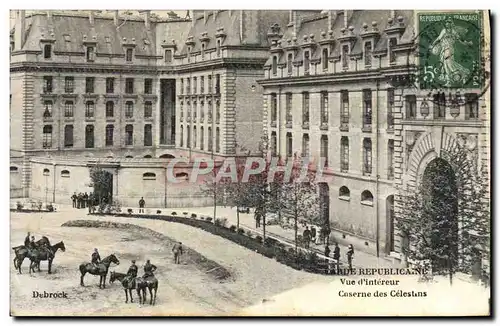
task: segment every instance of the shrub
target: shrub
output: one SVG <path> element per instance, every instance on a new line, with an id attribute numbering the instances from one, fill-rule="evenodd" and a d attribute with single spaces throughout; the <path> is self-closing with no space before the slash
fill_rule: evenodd
<path id="1" fill-rule="evenodd" d="M 250 230 L 246 230 L 248 231 L 246 233 L 249 238 L 252 238 L 253 234 Z"/>
<path id="2" fill-rule="evenodd" d="M 231 225 L 229 229 L 231 232 L 236 232 L 236 226 L 235 225 Z"/>
<path id="3" fill-rule="evenodd" d="M 215 221 L 215 225 L 223 227 L 226 227 L 227 223 L 227 218 L 216 218 Z"/>
<path id="4" fill-rule="evenodd" d="M 196 218 L 197 216 L 198 215 L 194 213 L 192 214 L 191 215 L 192 218 Z"/>
<path id="5" fill-rule="evenodd" d="M 264 244 L 269 247 L 274 247 L 278 242 L 277 240 L 269 237 L 267 237 Z"/>
<path id="6" fill-rule="evenodd" d="M 171 213 L 171 215 L 175 215 L 174 216 L 178 214 L 174 211 L 174 212 Z"/>
<path id="7" fill-rule="evenodd" d="M 46 204 L 46 208 L 49 212 L 53 212 L 55 209 L 53 205 L 52 204 L 48 204 L 47 206 Z"/>
<path id="8" fill-rule="evenodd" d="M 23 205 L 19 200 L 16 204 L 16 208 L 18 211 L 22 210 L 24 206 Z"/>
<path id="9" fill-rule="evenodd" d="M 133 209 L 130 208 L 126 211 L 130 214 L 134 213 L 133 212 Z"/>
<path id="10" fill-rule="evenodd" d="M 205 220 L 205 217 L 201 216 L 200 218 L 201 220 Z"/>
<path id="11" fill-rule="evenodd" d="M 245 231 L 244 229 L 240 228 L 238 230 L 238 234 L 243 235 L 244 235 Z"/>
<path id="12" fill-rule="evenodd" d="M 212 220 L 212 218 L 211 217 L 207 217 L 205 220 L 209 222 L 213 221 Z"/>
<path id="13" fill-rule="evenodd" d="M 183 212 L 184 215 L 188 215 L 188 212 Z"/>
<path id="14" fill-rule="evenodd" d="M 255 241 L 259 242 L 257 243 L 262 243 L 263 238 L 261 237 L 263 236 L 258 235 L 255 237 Z"/>
<path id="15" fill-rule="evenodd" d="M 161 214 L 161 210 L 157 210 L 156 212 L 157 214 Z"/>

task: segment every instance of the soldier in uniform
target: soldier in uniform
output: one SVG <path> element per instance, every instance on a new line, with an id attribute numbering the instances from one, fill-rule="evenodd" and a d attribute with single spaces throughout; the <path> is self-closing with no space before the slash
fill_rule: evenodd
<path id="1" fill-rule="evenodd" d="M 73 204 L 73 208 L 77 208 L 77 196 L 75 191 L 74 193 L 71 197 L 72 202 Z"/>
<path id="2" fill-rule="evenodd" d="M 183 251 L 182 242 L 175 243 L 172 249 L 173 254 L 174 252 L 174 263 L 176 264 L 180 264 L 180 257 L 183 253 Z"/>
<path id="3" fill-rule="evenodd" d="M 132 264 L 129 268 L 127 272 L 126 281 L 127 287 L 129 283 L 130 282 L 135 278 L 137 277 L 138 272 L 138 268 L 135 260 L 131 260 Z"/>
<path id="4" fill-rule="evenodd" d="M 143 278 L 146 278 L 150 276 L 154 276 L 153 272 L 156 271 L 157 267 L 155 265 L 151 264 L 149 258 L 144 266 L 144 274 Z"/>
<path id="5" fill-rule="evenodd" d="M 97 248 L 95 248 L 94 251 L 91 256 L 91 262 L 94 268 L 97 269 L 98 267 L 99 262 L 100 264 L 101 259 Z"/>
<path id="6" fill-rule="evenodd" d="M 349 244 L 347 254 L 346 253 L 347 257 L 349 270 L 352 274 L 353 270 L 352 265 L 352 261 L 354 253 L 353 245 L 351 244 Z"/>
<path id="7" fill-rule="evenodd" d="M 29 247 L 30 243 L 30 232 L 28 232 L 26 237 L 24 241 L 24 243 L 25 247 Z"/>
<path id="8" fill-rule="evenodd" d="M 31 239 L 28 246 L 28 251 L 32 253 L 37 249 L 37 246 L 35 241 L 35 237 L 33 236 L 31 236 Z"/>

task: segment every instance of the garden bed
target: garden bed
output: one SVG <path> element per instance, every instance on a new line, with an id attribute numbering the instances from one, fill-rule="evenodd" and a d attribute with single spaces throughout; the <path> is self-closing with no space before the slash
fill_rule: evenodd
<path id="1" fill-rule="evenodd" d="M 226 227 L 226 219 L 216 219 L 214 224 L 211 217 L 198 217 L 194 214 L 190 216 L 187 214 L 178 214 L 172 211 L 172 215 L 152 215 L 142 214 L 138 215 L 130 212 L 128 214 L 120 213 L 110 215 L 129 218 L 137 218 L 159 220 L 184 224 L 201 229 L 212 234 L 222 237 L 269 258 L 273 258 L 277 261 L 288 266 L 298 270 L 302 270 L 313 273 L 325 274 L 329 269 L 325 267 L 326 263 L 313 252 L 304 253 L 301 249 L 296 254 L 294 248 L 286 245 L 268 236 L 264 244 L 260 235 L 256 235 L 249 231 L 245 232 L 241 227 L 238 231 L 234 225 Z M 91 214 L 94 215 L 105 215 L 103 214 Z"/>
<path id="2" fill-rule="evenodd" d="M 20 209 L 22 210 L 16 209 L 12 209 L 11 207 L 10 211 L 12 212 L 23 213 L 48 213 L 55 212 L 55 210 L 48 210 L 44 209 L 40 210 L 36 209 Z"/>

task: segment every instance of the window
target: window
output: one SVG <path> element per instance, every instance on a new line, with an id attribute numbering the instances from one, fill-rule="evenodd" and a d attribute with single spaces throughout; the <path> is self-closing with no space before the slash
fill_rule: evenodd
<path id="1" fill-rule="evenodd" d="M 208 140 L 208 150 L 211 151 L 213 150 L 213 138 L 212 129 L 209 125 L 208 130 L 208 136 L 207 134 Z"/>
<path id="2" fill-rule="evenodd" d="M 474 93 L 468 93 L 470 94 L 465 94 L 465 118 L 468 120 L 474 119 L 478 119 L 479 118 L 478 114 L 479 114 L 478 110 L 479 108 L 478 95 Z"/>
<path id="3" fill-rule="evenodd" d="M 43 56 L 44 54 L 44 59 L 50 59 L 52 54 L 52 46 L 49 44 L 45 44 L 44 47 Z"/>
<path id="4" fill-rule="evenodd" d="M 204 101 L 202 99 L 200 102 L 200 122 L 203 122 L 204 121 L 205 111 Z"/>
<path id="5" fill-rule="evenodd" d="M 86 56 L 87 62 L 92 62 L 94 61 L 95 53 L 95 48 L 93 47 L 87 47 Z"/>
<path id="6" fill-rule="evenodd" d="M 304 134 L 302 140 L 302 156 L 305 157 L 309 157 L 310 153 L 309 146 L 310 139 L 309 141 L 309 136 L 308 134 Z"/>
<path id="7" fill-rule="evenodd" d="M 65 88 L 65 93 L 73 93 L 74 91 L 74 77 L 70 76 L 66 77 L 65 78 L 65 85 L 64 90 Z"/>
<path id="8" fill-rule="evenodd" d="M 66 125 L 64 129 L 64 146 L 65 148 L 69 148 L 73 147 L 73 132 L 74 128 L 73 125 Z"/>
<path id="9" fill-rule="evenodd" d="M 197 102 L 195 101 L 193 101 L 193 118 L 194 122 L 196 122 L 197 116 Z"/>
<path id="10" fill-rule="evenodd" d="M 372 117 L 372 94 L 371 90 L 367 89 L 366 89 L 364 90 L 363 91 L 363 128 L 369 128 L 371 131 Z"/>
<path id="11" fill-rule="evenodd" d="M 273 157 L 277 155 L 277 136 L 275 131 L 274 131 L 272 132 L 271 133 L 271 154 Z"/>
<path id="12" fill-rule="evenodd" d="M 44 106 L 43 117 L 46 118 L 51 118 L 52 116 L 52 112 L 53 102 L 50 100 L 45 100 L 44 102 Z"/>
<path id="13" fill-rule="evenodd" d="M 69 178 L 70 176 L 70 172 L 67 170 L 62 170 L 61 173 L 61 177 L 65 178 Z"/>
<path id="14" fill-rule="evenodd" d="M 203 42 L 201 50 L 201 59 L 204 60 L 205 54 L 205 45 Z"/>
<path id="15" fill-rule="evenodd" d="M 148 124 L 144 125 L 144 146 L 152 146 L 152 126 L 151 124 Z"/>
<path id="16" fill-rule="evenodd" d="M 339 190 L 339 195 L 340 199 L 350 200 L 350 189 L 345 186 L 341 186 Z"/>
<path id="17" fill-rule="evenodd" d="M 348 124 L 349 122 L 349 94 L 347 90 L 342 90 L 341 93 L 341 123 L 344 124 Z"/>
<path id="18" fill-rule="evenodd" d="M 126 48 L 126 61 L 128 62 L 132 62 L 133 49 L 128 48 L 127 50 Z"/>
<path id="19" fill-rule="evenodd" d="M 111 77 L 107 77 L 109 78 L 106 78 L 106 93 L 114 93 L 114 81 L 115 79 Z"/>
<path id="20" fill-rule="evenodd" d="M 286 122 L 287 124 L 291 124 L 292 122 L 292 93 L 287 93 L 286 96 Z"/>
<path id="21" fill-rule="evenodd" d="M 128 125 L 125 126 L 125 144 L 126 146 L 130 146 L 133 145 L 133 125 L 128 124 Z"/>
<path id="22" fill-rule="evenodd" d="M 186 181 L 188 178 L 188 173 L 184 172 L 179 172 L 181 173 L 176 173 L 175 176 L 175 178 L 184 178 Z"/>
<path id="23" fill-rule="evenodd" d="M 204 150 L 204 128 L 202 125 L 200 128 L 200 150 Z"/>
<path id="24" fill-rule="evenodd" d="M 345 173 L 348 172 L 349 168 L 349 142 L 348 137 L 342 135 L 341 140 L 341 172 Z"/>
<path id="25" fill-rule="evenodd" d="M 390 38 L 389 43 L 389 62 L 392 64 L 396 63 L 396 56 L 394 50 L 394 48 L 397 44 L 397 38 Z"/>
<path id="26" fill-rule="evenodd" d="M 92 125 L 87 125 L 85 129 L 85 147 L 88 148 L 94 148 L 94 126 Z"/>
<path id="27" fill-rule="evenodd" d="M 165 49 L 165 56 L 164 54 L 165 59 L 165 63 L 171 63 L 172 61 L 172 50 L 167 49 L 166 51 Z"/>
<path id="28" fill-rule="evenodd" d="M 131 119 L 132 117 L 133 119 L 134 103 L 131 101 L 127 101 L 125 104 L 125 118 Z"/>
<path id="29" fill-rule="evenodd" d="M 50 170 L 46 168 L 44 169 L 43 170 L 43 175 L 45 176 L 49 176 L 50 174 Z"/>
<path id="30" fill-rule="evenodd" d="M 289 53 L 287 59 L 287 69 L 288 75 L 291 75 L 293 71 L 293 54 L 291 53 Z"/>
<path id="31" fill-rule="evenodd" d="M 394 179 L 393 157 L 394 155 L 394 139 L 393 141 L 392 139 L 388 141 L 387 162 L 388 171 L 387 173 L 389 181 Z"/>
<path id="32" fill-rule="evenodd" d="M 328 69 L 328 48 L 323 48 L 322 53 L 322 67 L 324 71 L 327 71 Z"/>
<path id="33" fill-rule="evenodd" d="M 220 75 L 218 74 L 216 75 L 215 84 L 215 92 L 216 94 L 220 94 Z"/>
<path id="34" fill-rule="evenodd" d="M 320 141 L 320 156 L 325 162 L 325 166 L 329 166 L 328 145 L 328 138 L 326 135 L 322 135 Z"/>
<path id="35" fill-rule="evenodd" d="M 272 72 L 273 76 L 276 76 L 277 74 L 277 56 L 273 56 L 272 59 Z"/>
<path id="36" fill-rule="evenodd" d="M 106 116 L 107 118 L 111 118 L 114 117 L 114 102 L 112 101 L 107 101 L 106 104 Z"/>
<path id="37" fill-rule="evenodd" d="M 183 101 L 180 101 L 179 107 L 180 109 L 180 121 L 184 120 L 183 119 L 184 113 L 183 105 Z"/>
<path id="38" fill-rule="evenodd" d="M 373 196 L 371 192 L 367 190 L 366 190 L 362 192 L 361 197 L 361 203 L 367 205 L 373 205 Z"/>
<path id="39" fill-rule="evenodd" d="M 182 147 L 184 146 L 184 140 L 183 142 L 184 136 L 184 130 L 183 126 L 180 126 L 180 133 L 181 137 L 180 138 L 180 142 L 179 146 Z"/>
<path id="40" fill-rule="evenodd" d="M 197 77 L 193 77 L 193 94 L 197 94 Z"/>
<path id="41" fill-rule="evenodd" d="M 51 76 L 44 76 L 43 78 L 44 82 L 43 87 L 43 93 L 49 94 L 47 93 L 52 93 L 53 89 L 53 77 Z"/>
<path id="42" fill-rule="evenodd" d="M 416 117 L 416 96 L 414 95 L 406 95 L 405 99 L 406 109 L 406 119 L 415 119 Z"/>
<path id="43" fill-rule="evenodd" d="M 94 117 L 95 105 L 94 101 L 87 101 L 86 104 L 85 117 L 88 118 L 92 118 Z"/>
<path id="44" fill-rule="evenodd" d="M 272 93 L 271 96 L 271 122 L 272 124 L 276 124 L 277 116 L 277 97 L 276 93 Z"/>
<path id="45" fill-rule="evenodd" d="M 152 156 L 150 155 L 146 155 L 142 158 L 152 158 Z"/>
<path id="46" fill-rule="evenodd" d="M 302 123 L 305 125 L 309 125 L 309 94 L 308 92 L 304 92 L 303 94 L 302 92 Z"/>
<path id="47" fill-rule="evenodd" d="M 190 95 L 189 94 L 191 93 L 191 82 L 190 78 L 186 78 L 186 94 Z"/>
<path id="48" fill-rule="evenodd" d="M 151 118 L 152 116 L 152 102 L 150 101 L 146 101 L 144 105 L 144 117 L 147 118 Z"/>
<path id="49" fill-rule="evenodd" d="M 184 92 L 184 79 L 181 78 L 180 81 L 181 85 L 180 83 L 180 94 L 183 94 Z"/>
<path id="50" fill-rule="evenodd" d="M 204 87 L 205 81 L 204 76 L 201 76 L 200 79 L 200 93 L 203 94 L 204 94 Z"/>
<path id="51" fill-rule="evenodd" d="M 74 102 L 72 101 L 65 101 L 65 107 L 64 116 L 67 118 L 72 118 L 74 114 Z"/>
<path id="52" fill-rule="evenodd" d="M 217 57 L 220 57 L 221 53 L 221 40 L 219 40 L 221 39 L 217 40 L 216 45 L 216 53 Z"/>
<path id="53" fill-rule="evenodd" d="M 446 110 L 446 96 L 444 92 L 439 92 L 436 94 L 434 94 L 433 98 L 434 118 L 435 119 L 443 119 L 445 118 Z"/>
<path id="54" fill-rule="evenodd" d="M 372 63 L 372 43 L 370 42 L 365 42 L 364 47 L 364 61 L 365 67 L 370 67 Z"/>
<path id="55" fill-rule="evenodd" d="M 187 129 L 186 143 L 186 147 L 189 148 L 191 148 L 191 130 L 189 124 L 186 129 Z"/>
<path id="56" fill-rule="evenodd" d="M 363 141 L 363 172 L 368 175 L 372 173 L 372 144 L 371 139 L 367 138 L 366 137 Z"/>
<path id="57" fill-rule="evenodd" d="M 218 99 L 216 102 L 216 123 L 218 124 L 220 121 L 220 102 Z"/>
<path id="58" fill-rule="evenodd" d="M 106 126 L 105 135 L 105 146 L 113 146 L 114 132 L 114 126 L 110 124 Z"/>
<path id="59" fill-rule="evenodd" d="M 156 175 L 155 173 L 147 172 L 143 174 L 143 180 L 156 180 Z"/>
<path id="60" fill-rule="evenodd" d="M 293 155 L 293 144 L 292 135 L 289 131 L 286 135 L 286 151 L 287 157 L 292 157 Z"/>
<path id="61" fill-rule="evenodd" d="M 94 77 L 86 77 L 86 83 L 85 92 L 88 93 L 94 93 L 94 81 L 95 81 Z"/>
<path id="62" fill-rule="evenodd" d="M 148 78 L 144 80 L 144 94 L 152 94 L 152 86 L 153 80 L 149 78 Z"/>
<path id="63" fill-rule="evenodd" d="M 323 124 L 327 124 L 328 122 L 328 92 L 321 92 L 320 112 L 321 116 L 321 123 Z"/>
<path id="64" fill-rule="evenodd" d="M 309 51 L 305 51 L 304 54 L 304 74 L 309 74 L 310 68 L 310 55 Z"/>
<path id="65" fill-rule="evenodd" d="M 12 166 L 10 166 L 10 172 L 18 172 L 18 167 Z"/>
<path id="66" fill-rule="evenodd" d="M 196 148 L 197 146 L 197 129 L 195 125 L 193 128 L 193 148 Z"/>
<path id="67" fill-rule="evenodd" d="M 134 92 L 134 79 L 132 78 L 126 78 L 125 81 L 126 85 L 125 92 L 128 94 L 133 94 Z"/>
<path id="68" fill-rule="evenodd" d="M 346 70 L 349 68 L 349 45 L 343 45 L 342 48 L 342 68 Z"/>
<path id="69" fill-rule="evenodd" d="M 393 90 L 392 88 L 387 90 L 387 123 L 389 131 L 394 129 L 394 118 L 393 114 L 394 100 L 394 88 Z"/>
<path id="70" fill-rule="evenodd" d="M 208 75 L 208 93 L 211 94 L 213 90 L 212 75 Z"/>
<path id="71" fill-rule="evenodd" d="M 220 130 L 218 126 L 216 129 L 216 152 L 218 153 L 220 150 Z"/>
<path id="72" fill-rule="evenodd" d="M 43 128 L 43 132 L 42 147 L 45 148 L 51 148 L 52 146 L 52 126 L 50 125 L 45 125 Z"/>

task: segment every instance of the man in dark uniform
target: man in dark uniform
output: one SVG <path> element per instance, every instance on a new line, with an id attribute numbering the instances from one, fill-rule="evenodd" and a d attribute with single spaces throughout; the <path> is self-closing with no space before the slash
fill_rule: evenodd
<path id="1" fill-rule="evenodd" d="M 144 266 L 144 275 L 143 277 L 144 279 L 150 276 L 154 276 L 153 272 L 156 271 L 157 267 L 155 265 L 151 264 L 149 258 Z"/>
<path id="2" fill-rule="evenodd" d="M 75 191 L 74 193 L 71 197 L 72 202 L 73 204 L 73 208 L 76 208 L 77 206 L 77 196 Z"/>
<path id="3" fill-rule="evenodd" d="M 142 196 L 141 199 L 139 201 L 139 213 L 142 213 L 140 212 L 144 213 L 145 200 L 144 200 Z"/>
<path id="4" fill-rule="evenodd" d="M 353 269 L 352 268 L 352 261 L 354 253 L 354 250 L 352 244 L 349 244 L 348 248 L 347 257 L 349 269 L 352 274 Z"/>
<path id="5" fill-rule="evenodd" d="M 95 248 L 94 251 L 91 256 L 91 262 L 95 270 L 96 268 L 97 270 L 98 266 L 99 262 L 100 264 L 101 259 L 97 248 Z"/>
<path id="6" fill-rule="evenodd" d="M 92 192 L 88 195 L 87 202 L 87 206 L 89 209 L 89 214 L 93 213 L 92 208 L 93 210 L 93 194 Z"/>
<path id="7" fill-rule="evenodd" d="M 175 243 L 172 249 L 173 254 L 174 252 L 174 263 L 176 264 L 180 264 L 180 257 L 183 253 L 183 251 L 182 242 Z"/>
<path id="8" fill-rule="evenodd" d="M 135 278 L 137 277 L 138 272 L 138 268 L 135 260 L 131 260 L 132 264 L 129 268 L 127 272 L 126 280 L 126 286 Z"/>
<path id="9" fill-rule="evenodd" d="M 311 234 L 309 229 L 307 225 L 306 228 L 303 233 L 303 242 L 304 240 L 305 248 L 307 249 L 309 248 L 309 244 L 311 239 Z"/>
<path id="10" fill-rule="evenodd" d="M 82 206 L 82 193 L 80 192 L 77 196 L 77 207 L 79 210 Z"/>
<path id="11" fill-rule="evenodd" d="M 89 197 L 86 191 L 83 196 L 83 207 L 81 208 L 86 208 L 87 206 L 88 201 Z"/>
<path id="12" fill-rule="evenodd" d="M 33 236 L 31 236 L 31 239 L 28 246 L 28 251 L 33 254 L 33 253 L 37 248 L 36 242 L 35 241 L 35 237 Z"/>
<path id="13" fill-rule="evenodd" d="M 28 248 L 30 244 L 30 232 L 28 232 L 26 237 L 24 241 L 25 248 L 26 247 Z"/>
<path id="14" fill-rule="evenodd" d="M 340 262 L 339 264 L 340 257 L 340 249 L 337 242 L 336 244 L 335 242 L 335 246 L 333 255 L 333 259 L 334 259 L 337 261 L 335 262 L 336 266 L 336 270 L 337 274 L 339 271 Z"/>

